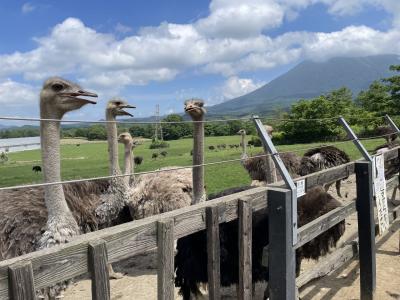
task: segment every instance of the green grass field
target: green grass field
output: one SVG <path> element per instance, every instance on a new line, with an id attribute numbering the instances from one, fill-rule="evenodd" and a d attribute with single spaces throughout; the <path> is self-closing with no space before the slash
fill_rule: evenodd
<path id="1" fill-rule="evenodd" d="M 71 144 L 62 145 L 61 155 L 62 159 L 62 176 L 63 180 L 103 176 L 108 175 L 107 146 L 105 141 L 98 143 L 81 143 L 79 147 Z M 32 171 L 32 166 L 41 164 L 39 149 L 14 153 L 10 153 L 8 162 L 0 165 L 0 187 L 42 182 L 42 173 L 36 174 Z M 170 147 L 165 149 L 168 153 L 167 158 L 151 159 L 152 153 L 159 151 L 149 149 L 149 140 L 134 149 L 135 155 L 143 156 L 144 160 L 140 166 L 136 167 L 135 172 L 152 170 L 166 166 L 182 166 L 191 165 L 192 159 L 190 152 L 192 148 L 192 139 L 183 139 L 174 141 L 169 141 Z M 250 184 L 250 178 L 239 162 L 233 162 L 205 167 L 207 193 L 213 193 L 231 187 Z M 229 149 L 218 151 L 208 151 L 208 145 L 227 144 L 239 144 L 240 136 L 226 136 L 224 137 L 206 137 L 205 162 L 212 162 L 240 158 L 241 149 Z M 302 155 L 306 148 L 318 147 L 320 143 L 283 145 L 277 147 L 279 151 L 296 151 L 298 155 Z M 352 160 L 360 158 L 360 154 L 352 143 L 338 144 L 338 147 L 348 153 Z M 362 141 L 368 150 L 372 150 L 377 146 L 384 143 L 383 139 Z M 120 165 L 123 170 L 123 146 L 120 144 Z M 252 148 L 248 150 L 250 154 L 258 154 L 262 148 Z"/>

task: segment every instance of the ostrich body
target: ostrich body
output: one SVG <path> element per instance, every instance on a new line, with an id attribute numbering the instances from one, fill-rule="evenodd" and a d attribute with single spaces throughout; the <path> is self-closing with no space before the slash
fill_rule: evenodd
<path id="1" fill-rule="evenodd" d="M 97 205 L 95 195 L 103 191 L 107 183 L 103 181 L 95 185 L 77 184 L 67 184 L 63 186 L 58 184 L 34 188 L 27 188 L 3 191 L 0 193 L 0 197 L 4 213 L 0 217 L 0 225 L 3 230 L 0 239 L 0 251 L 1 259 L 6 259 L 51 246 L 68 242 L 76 235 L 90 230 L 97 227 L 97 221 L 88 211 Z M 78 109 L 87 104 L 97 102 L 79 97 L 84 96 L 97 97 L 97 95 L 85 91 L 78 85 L 63 79 L 55 77 L 48 79 L 44 84 L 40 96 L 40 115 L 42 119 L 56 119 L 61 120 L 66 112 Z M 60 168 L 60 121 L 41 121 L 41 141 L 44 182 L 54 182 L 61 181 Z"/>
<path id="2" fill-rule="evenodd" d="M 37 173 L 42 171 L 42 170 L 41 166 L 36 165 L 32 167 L 32 171 L 34 171 L 37 175 Z"/>
<path id="3" fill-rule="evenodd" d="M 174 169 L 175 167 L 160 168 L 164 172 L 153 173 L 141 175 L 136 178 L 135 183 L 130 192 L 129 208 L 131 215 L 134 220 L 143 218 L 184 207 L 190 206 L 193 200 L 192 195 L 193 188 L 192 181 L 192 169 L 188 168 L 168 171 L 170 169 Z"/>
<path id="4" fill-rule="evenodd" d="M 120 215 L 123 211 L 124 206 L 126 205 L 129 199 L 129 185 L 123 177 L 115 177 L 111 179 L 111 183 L 107 192 L 101 195 L 101 202 L 103 203 L 96 208 L 96 214 L 100 224 L 104 227 L 108 227 L 123 222 L 124 217 L 128 221 L 125 217 Z M 133 116 L 124 110 L 126 108 L 135 108 L 135 106 L 130 105 L 125 101 L 121 99 L 113 99 L 108 102 L 106 109 L 106 120 L 108 121 L 106 126 L 107 132 L 108 149 L 110 166 L 109 171 L 109 176 L 122 175 L 119 165 L 117 129 L 116 118 L 118 116 Z"/>
<path id="5" fill-rule="evenodd" d="M 303 176 L 312 173 L 325 169 L 331 168 L 343 164 L 350 162 L 349 156 L 343 151 L 333 146 L 322 146 L 322 147 L 311 149 L 306 152 L 301 160 L 301 164 L 300 168 L 299 175 Z M 336 189 L 338 197 L 342 197 L 340 192 L 341 180 L 337 180 L 336 183 Z M 325 185 L 326 192 L 328 189 L 333 183 L 333 182 Z"/>
<path id="6" fill-rule="evenodd" d="M 208 283 L 207 268 L 207 238 L 206 229 L 179 239 L 177 243 L 177 253 L 175 257 L 175 268 L 176 274 L 175 285 L 179 288 L 184 300 L 191 299 L 191 294 L 200 295 L 199 284 Z M 220 243 L 221 263 L 220 267 L 221 281 L 221 286 L 226 287 L 234 284 L 238 284 L 239 276 L 238 229 L 238 220 L 220 224 Z M 268 229 L 268 215 L 267 208 L 253 213 L 252 220 L 252 276 L 253 282 L 268 281 L 268 268 L 262 265 L 263 248 L 269 244 Z M 340 206 L 342 204 L 326 193 L 322 187 L 317 187 L 312 189 L 305 195 L 299 199 L 298 208 L 299 225 L 303 225 Z M 342 221 L 313 240 L 296 250 L 296 276 L 300 274 L 301 259 L 306 258 L 316 259 L 329 253 L 330 247 L 334 247 L 344 232 L 346 222 Z M 216 198 L 246 190 L 253 187 L 242 187 L 231 189 L 212 196 Z"/>
<path id="7" fill-rule="evenodd" d="M 204 108 L 204 101 L 199 99 L 192 99 L 185 101 L 184 109 L 186 113 L 190 115 L 190 116 L 194 122 L 193 127 L 194 127 L 193 138 L 193 165 L 199 165 L 201 166 L 193 167 L 193 203 L 197 203 L 205 200 L 206 196 L 204 192 L 204 166 L 201 165 L 204 163 L 204 114 L 207 112 Z"/>

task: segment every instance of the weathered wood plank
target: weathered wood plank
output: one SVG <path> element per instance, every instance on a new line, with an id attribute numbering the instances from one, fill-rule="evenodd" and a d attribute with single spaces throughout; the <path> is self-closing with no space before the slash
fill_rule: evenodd
<path id="1" fill-rule="evenodd" d="M 295 299 L 295 251 L 292 242 L 292 222 L 291 203 L 292 199 L 290 190 L 275 188 L 268 190 L 269 229 L 269 288 L 270 300 L 290 300 Z"/>
<path id="2" fill-rule="evenodd" d="M 372 176 L 369 175 L 372 173 L 372 164 L 368 162 L 357 162 L 355 167 L 356 173 L 357 199 L 358 228 L 359 244 L 360 276 L 360 282 L 361 300 L 372 300 L 375 298 L 376 282 L 376 258 L 374 208 L 373 189 Z"/>
<path id="3" fill-rule="evenodd" d="M 219 227 L 219 217 L 218 206 L 214 206 L 212 207 L 207 207 L 206 210 L 207 246 L 207 263 L 208 277 L 209 299 L 214 300 L 220 299 L 220 250 Z"/>
<path id="4" fill-rule="evenodd" d="M 239 214 L 239 232 L 238 230 L 239 238 L 239 282 L 238 299 L 245 300 L 251 300 L 252 296 L 252 211 L 251 206 L 248 202 L 240 200 L 238 204 Z"/>
<path id="5" fill-rule="evenodd" d="M 169 220 L 159 221 L 157 223 L 157 242 L 158 264 L 158 300 L 174 300 L 174 221 L 170 219 Z"/>
<path id="6" fill-rule="evenodd" d="M 309 271 L 302 274 L 296 279 L 296 283 L 299 288 L 303 286 L 309 282 L 315 279 L 322 277 L 339 268 L 345 263 L 357 256 L 358 250 L 358 243 L 355 241 L 353 241 L 348 244 L 336 250 L 330 255 L 321 260 Z"/>
<path id="7" fill-rule="evenodd" d="M 105 240 L 98 240 L 89 243 L 88 250 L 88 260 L 89 268 L 91 276 L 91 284 L 92 300 L 110 300 L 110 291 L 109 272 L 108 265 L 107 248 Z"/>
<path id="8" fill-rule="evenodd" d="M 16 300 L 34 300 L 36 299 L 33 274 L 32 266 L 30 262 L 22 262 L 14 265 L 10 266 L 8 272 L 9 272 L 10 290 L 10 295 L 11 299 Z"/>
<path id="9" fill-rule="evenodd" d="M 295 246 L 296 249 L 302 246 L 330 228 L 334 226 L 352 214 L 356 212 L 356 202 L 352 201 L 346 204 L 345 206 L 339 207 L 318 218 L 307 224 L 303 226 L 298 229 L 298 242 Z"/>

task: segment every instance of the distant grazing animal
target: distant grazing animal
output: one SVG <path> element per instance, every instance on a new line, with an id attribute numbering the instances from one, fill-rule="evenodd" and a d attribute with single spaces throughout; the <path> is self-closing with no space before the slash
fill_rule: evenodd
<path id="1" fill-rule="evenodd" d="M 344 164 L 350 162 L 349 156 L 343 151 L 333 146 L 322 146 L 317 148 L 311 149 L 306 152 L 301 160 L 299 175 L 303 176 L 312 173 Z M 341 180 L 336 180 L 336 187 L 337 195 L 342 198 L 340 188 L 341 186 Z M 326 192 L 329 188 L 333 183 L 333 182 L 325 185 Z"/>
<path id="2" fill-rule="evenodd" d="M 175 284 L 184 300 L 191 300 L 191 294 L 195 296 L 201 295 L 199 288 L 200 284 L 208 283 L 207 268 L 207 238 L 206 229 L 178 239 L 175 260 L 175 269 L 176 275 Z M 219 229 L 221 263 L 220 268 L 220 278 L 221 286 L 227 287 L 238 283 L 239 275 L 238 230 L 238 220 L 221 223 Z M 262 265 L 263 248 L 269 244 L 268 229 L 268 215 L 267 208 L 253 213 L 252 220 L 252 277 L 253 283 L 269 280 L 268 268 Z M 308 191 L 306 195 L 300 198 L 298 202 L 298 209 L 299 227 L 340 206 L 341 203 L 325 192 L 322 187 L 317 187 Z M 296 250 L 296 277 L 299 273 L 302 259 L 316 259 L 327 254 L 331 246 L 335 247 L 337 242 L 345 231 L 345 220 L 336 225 L 303 246 Z M 217 198 L 246 190 L 253 187 L 242 187 L 227 190 L 209 197 L 209 199 Z"/>
<path id="3" fill-rule="evenodd" d="M 152 153 L 152 159 L 157 159 L 158 155 L 158 153 Z"/>
<path id="4" fill-rule="evenodd" d="M 76 144 L 77 147 L 80 147 L 80 144 Z"/>
<path id="5" fill-rule="evenodd" d="M 42 170 L 41 166 L 36 165 L 32 167 L 32 171 L 34 171 L 37 175 L 37 173 L 42 171 Z"/>
<path id="6" fill-rule="evenodd" d="M 134 159 L 134 163 L 137 165 L 141 165 L 143 161 L 143 157 L 141 156 L 135 156 Z"/>
<path id="7" fill-rule="evenodd" d="M 211 145 L 211 146 L 208 147 L 208 149 L 212 151 L 215 150 L 215 147 Z"/>
<path id="8" fill-rule="evenodd" d="M 163 151 L 160 153 L 161 155 L 162 156 L 165 158 L 168 154 L 168 152 L 167 151 Z"/>
<path id="9" fill-rule="evenodd" d="M 206 112 L 204 105 L 204 101 L 200 99 L 191 99 L 185 101 L 184 106 L 185 111 L 192 119 L 194 121 L 193 126 L 193 165 L 198 166 L 193 168 L 193 198 L 194 204 L 205 200 L 206 196 L 205 194 L 204 183 L 204 124 L 204 116 Z"/>

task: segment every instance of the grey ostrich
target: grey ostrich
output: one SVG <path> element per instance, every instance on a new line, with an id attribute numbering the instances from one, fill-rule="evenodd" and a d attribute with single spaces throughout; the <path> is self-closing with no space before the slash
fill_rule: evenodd
<path id="1" fill-rule="evenodd" d="M 107 227 L 124 222 L 124 217 L 120 215 L 129 198 L 128 195 L 129 186 L 123 177 L 115 177 L 111 179 L 109 188 L 106 193 L 101 195 L 101 202 L 103 203 L 96 208 L 96 214 L 101 227 Z M 108 152 L 110 165 L 109 170 L 109 175 L 113 176 L 116 175 L 123 175 L 119 166 L 118 143 L 118 134 L 116 120 L 116 116 L 133 116 L 128 112 L 124 110 L 127 108 L 136 108 L 122 99 L 116 98 L 108 102 L 105 113 L 107 122 L 106 128 L 107 130 Z"/>
<path id="2" fill-rule="evenodd" d="M 83 232 L 88 232 L 97 228 L 97 221 L 93 213 L 94 209 L 97 205 L 97 195 L 103 192 L 107 187 L 107 182 L 100 181 L 95 184 L 55 184 L 42 187 L 7 190 L 0 192 L 0 201 L 2 205 L 2 213 L 0 217 L 0 224 L 2 231 L 0 238 L 0 259 L 7 259 L 41 249 L 68 242 L 75 236 Z M 54 77 L 46 80 L 40 94 L 40 118 L 61 120 L 67 112 L 76 110 L 89 103 L 95 104 L 95 101 L 83 97 L 97 97 L 97 95 L 83 90 L 79 85 L 58 77 Z M 61 181 L 60 166 L 60 121 L 40 121 L 40 127 L 41 135 L 42 165 L 44 181 L 49 183 Z M 56 290 L 51 289 L 48 296 L 55 297 Z"/>
<path id="3" fill-rule="evenodd" d="M 301 160 L 299 175 L 303 176 L 312 173 L 325 169 L 331 168 L 343 164 L 350 162 L 349 156 L 343 151 L 333 146 L 322 146 L 317 148 L 311 149 L 306 152 Z M 340 190 L 341 184 L 341 180 L 336 180 L 336 189 L 338 197 L 342 197 Z M 325 185 L 325 190 L 328 191 L 333 182 Z"/>
<path id="4" fill-rule="evenodd" d="M 194 122 L 193 127 L 194 127 L 193 138 L 193 165 L 200 165 L 204 164 L 204 116 L 206 112 L 204 105 L 204 101 L 200 99 L 190 99 L 185 101 L 184 105 L 184 109 L 187 114 L 191 117 Z M 204 166 L 193 167 L 193 203 L 197 203 L 205 200 L 206 196 L 204 190 Z"/>

